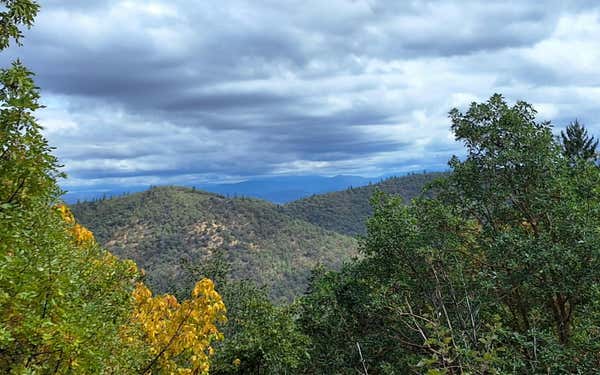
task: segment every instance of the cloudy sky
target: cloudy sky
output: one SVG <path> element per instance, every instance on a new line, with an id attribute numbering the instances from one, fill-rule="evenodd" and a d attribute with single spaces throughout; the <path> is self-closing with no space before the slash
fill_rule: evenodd
<path id="1" fill-rule="evenodd" d="M 324 0 L 205 1 L 183 0 L 128 1 L 114 0 L 41 0 L 42 10 L 23 47 L 11 50 L 2 62 L 18 56 L 35 72 L 47 108 L 38 115 L 69 176 L 66 189 L 93 189 L 101 186 L 169 183 L 182 184 L 237 180 L 255 176 L 318 174 L 324 175 L 347 174 L 374 176 L 392 172 L 443 169 L 449 156 L 462 153 L 450 134 L 447 113 L 452 107 L 466 108 L 469 102 L 485 100 L 496 91 L 502 93 L 511 101 L 522 99 L 534 104 L 541 118 L 551 120 L 558 129 L 577 117 L 595 133 L 600 133 L 600 11 L 596 1 L 434 1 Z"/>

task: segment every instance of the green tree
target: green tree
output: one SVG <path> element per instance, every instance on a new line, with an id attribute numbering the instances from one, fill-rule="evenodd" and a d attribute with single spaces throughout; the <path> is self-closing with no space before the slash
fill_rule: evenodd
<path id="1" fill-rule="evenodd" d="M 433 370 L 443 370 L 450 374 L 463 372 L 478 373 L 485 368 L 490 368 L 498 359 L 498 344 L 493 337 L 501 328 L 492 318 L 488 327 L 479 315 L 481 303 L 480 297 L 472 287 L 473 281 L 456 255 L 473 240 L 473 223 L 463 220 L 435 200 L 421 199 L 408 206 L 403 205 L 401 198 L 378 193 L 373 198 L 374 214 L 368 221 L 368 235 L 364 238 L 362 246 L 364 258 L 348 266 L 339 274 L 329 273 L 316 279 L 304 301 L 303 327 L 311 338 L 313 345 L 311 352 L 313 370 L 309 373 L 328 373 L 343 369 L 342 373 L 363 373 L 362 362 L 357 347 L 359 343 L 369 373 L 389 374 Z M 333 362 L 338 370 L 329 367 Z M 449 228 L 462 230 L 449 232 Z"/>
<path id="2" fill-rule="evenodd" d="M 566 131 L 562 131 L 560 136 L 564 155 L 573 160 L 595 161 L 597 158 L 597 148 L 599 141 L 592 136 L 588 135 L 587 129 L 576 120 L 567 126 Z"/>
<path id="3" fill-rule="evenodd" d="M 0 69 L 0 209 L 6 209 L 12 205 L 27 205 L 37 199 L 55 199 L 59 192 L 54 180 L 60 173 L 57 159 L 51 155 L 50 148 L 40 131 L 40 127 L 33 114 L 38 109 L 42 107 L 39 103 L 39 91 L 32 78 L 33 74 L 17 60 L 9 69 Z M 31 27 L 39 8 L 37 2 L 26 0 L 0 2 L 6 9 L 0 13 L 0 50 L 7 48 L 11 40 L 21 43 L 22 34 L 21 27 Z"/>
<path id="4" fill-rule="evenodd" d="M 596 169 L 584 164 L 573 169 L 562 155 L 559 146 L 553 140 L 549 123 L 535 123 L 535 112 L 529 104 L 521 102 L 510 108 L 499 95 L 494 95 L 488 103 L 473 105 L 465 115 L 454 109 L 450 114 L 457 139 L 466 143 L 468 155 L 464 162 L 454 157 L 451 162 L 454 172 L 443 187 L 442 197 L 455 208 L 462 208 L 463 216 L 475 219 L 481 227 L 480 244 L 496 275 L 496 285 L 504 290 L 503 295 L 516 303 L 507 304 L 515 309 L 516 325 L 523 329 L 530 327 L 525 311 L 534 306 L 547 306 L 546 316 L 554 323 L 560 343 L 567 344 L 571 337 L 570 331 L 577 305 L 588 301 L 591 288 L 597 281 L 597 246 L 599 239 L 595 224 L 600 218 L 597 211 L 600 197 L 596 188 L 600 178 Z"/>
<path id="5" fill-rule="evenodd" d="M 216 354 L 211 370 L 211 374 L 273 374 L 294 373 L 298 371 L 305 357 L 307 342 L 308 338 L 300 332 L 296 319 L 295 309 L 293 305 L 276 306 L 269 299 L 265 291 L 258 288 L 251 282 L 244 281 L 230 282 L 226 287 L 221 287 L 221 293 L 228 309 L 228 321 L 222 328 L 225 339 L 215 347 Z"/>
<path id="6" fill-rule="evenodd" d="M 123 372 L 133 363 L 121 349 L 123 345 L 120 335 L 121 326 L 127 323 L 130 314 L 132 281 L 138 274 L 131 263 L 119 261 L 100 248 L 83 229 L 75 224 L 65 210 L 56 209 L 61 192 L 55 180 L 61 175 L 58 162 L 41 133 L 41 128 L 34 116 L 34 112 L 41 107 L 39 103 L 39 91 L 32 78 L 33 74 L 18 61 L 9 68 L 0 70 L 0 373 L 63 373 L 67 372 L 98 373 L 104 369 Z M 20 44 L 22 33 L 21 28 L 31 26 L 39 8 L 37 2 L 25 0 L 1 1 L 4 10 L 0 13 L 0 49 L 5 49 L 12 40 Z"/>
<path id="7" fill-rule="evenodd" d="M 599 359 L 594 354 L 595 343 L 589 340 L 595 325 L 589 325 L 587 313 L 598 284 L 600 234 L 596 226 L 599 220 L 600 196 L 597 187 L 600 182 L 600 174 L 591 163 L 572 164 L 552 137 L 550 123 L 535 122 L 535 110 L 524 101 L 509 107 L 500 95 L 494 95 L 487 103 L 475 104 L 464 114 L 457 110 L 451 111 L 452 127 L 458 140 L 467 146 L 467 158 L 463 161 L 453 158 L 450 164 L 455 172 L 440 187 L 440 198 L 466 218 L 476 220 L 481 229 L 477 236 L 477 247 L 482 257 L 479 282 L 493 291 L 491 303 L 499 300 L 504 323 L 525 340 L 535 340 L 537 345 L 520 344 L 519 349 L 528 365 L 537 371 L 550 369 L 554 372 L 580 371 Z M 572 367 L 553 361 L 544 363 L 540 358 L 544 353 L 565 358 Z M 543 341 L 535 336 L 539 334 L 543 336 Z"/>
<path id="8" fill-rule="evenodd" d="M 254 282 L 248 280 L 240 281 L 233 281 L 229 278 L 231 272 L 225 249 L 218 249 L 211 257 L 199 265 L 186 264 L 190 280 L 206 277 L 213 279 L 227 307 L 227 322 L 220 328 L 224 336 L 223 341 L 215 344 L 215 356 L 211 366 L 210 374 L 274 374 L 295 373 L 299 371 L 306 357 L 308 338 L 300 330 L 297 320 L 297 309 L 295 305 L 273 305 L 265 289 L 257 287 Z"/>
<path id="9" fill-rule="evenodd" d="M 364 373 L 357 345 L 361 346 L 369 373 L 376 373 L 376 369 L 390 362 L 392 358 L 396 359 L 395 368 L 407 368 L 397 364 L 406 358 L 406 352 L 400 353 L 397 345 L 390 341 L 388 335 L 382 335 L 384 325 L 379 317 L 373 310 L 373 297 L 371 288 L 374 284 L 363 277 L 367 268 L 361 261 L 346 265 L 340 272 L 329 271 L 319 268 L 313 272 L 309 291 L 300 301 L 300 323 L 302 330 L 310 339 L 308 356 L 303 366 L 303 374 L 351 374 Z"/>
<path id="10" fill-rule="evenodd" d="M 367 225 L 368 231 L 362 242 L 363 258 L 345 269 L 340 276 L 325 284 L 320 280 L 305 299 L 308 306 L 305 310 L 317 315 L 303 317 L 303 326 L 318 346 L 311 351 L 323 357 L 344 357 L 352 364 L 350 339 L 361 343 L 370 373 L 407 373 L 412 371 L 436 374 L 545 373 L 593 373 L 600 362 L 598 338 L 598 298 L 600 263 L 598 223 L 600 219 L 600 171 L 591 163 L 571 163 L 553 137 L 549 123 L 536 121 L 534 108 L 522 101 L 510 107 L 500 95 L 494 95 L 486 103 L 473 103 L 465 113 L 455 109 L 450 112 L 454 134 L 467 148 L 466 158 L 451 158 L 452 174 L 433 183 L 423 196 L 405 207 L 398 197 L 379 195 L 374 196 L 374 213 Z M 317 308 L 318 304 L 335 307 L 336 321 L 345 322 L 348 331 L 339 341 L 334 330 L 329 337 L 318 336 L 328 317 Z"/>

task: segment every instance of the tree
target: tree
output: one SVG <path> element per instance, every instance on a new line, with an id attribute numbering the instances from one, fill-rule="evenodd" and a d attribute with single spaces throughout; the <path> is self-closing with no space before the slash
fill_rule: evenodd
<path id="1" fill-rule="evenodd" d="M 17 60 L 10 69 L 0 69 L 0 209 L 6 210 L 12 205 L 26 205 L 40 199 L 54 200 L 58 195 L 58 188 L 55 183 L 55 178 L 60 175 L 58 160 L 50 154 L 50 148 L 40 131 L 40 127 L 33 114 L 38 109 L 42 107 L 39 103 L 39 91 L 32 78 L 33 74 Z M 39 9 L 37 2 L 28 0 L 0 1 L 6 9 L 0 13 L 0 51 L 8 47 L 12 39 L 20 46 L 23 35 L 20 26 L 31 27 Z"/>
<path id="2" fill-rule="evenodd" d="M 54 373 L 146 373 L 146 369 L 165 371 L 175 369 L 182 373 L 191 373 L 190 367 L 206 374 L 208 358 L 204 350 L 210 351 L 210 341 L 219 334 L 214 326 L 215 320 L 221 318 L 224 308 L 210 281 L 205 279 L 198 284 L 190 300 L 179 304 L 171 297 L 152 298 L 141 283 L 133 290 L 141 275 L 133 262 L 120 260 L 99 246 L 90 231 L 78 224 L 68 209 L 60 200 L 61 192 L 56 180 L 63 175 L 34 115 L 39 107 L 39 91 L 33 80 L 33 74 L 17 61 L 9 68 L 0 71 L 0 372 L 13 374 Z M 37 2 L 26 0 L 0 1 L 4 9 L 0 14 L 0 50 L 5 49 L 13 39 L 19 45 L 23 33 L 19 27 L 30 27 L 39 9 Z M 183 338 L 173 334 L 173 341 L 160 340 L 163 334 L 185 333 Z M 164 328 L 164 332 L 151 331 L 152 327 Z"/>
<path id="3" fill-rule="evenodd" d="M 276 306 L 269 300 L 265 291 L 258 288 L 250 281 L 231 281 L 224 287 L 220 287 L 224 299 L 227 304 L 229 321 L 221 328 L 226 338 L 216 346 L 216 353 L 212 374 L 273 374 L 296 373 L 301 367 L 306 354 L 307 337 L 301 333 L 295 319 L 294 306 Z"/>
<path id="4" fill-rule="evenodd" d="M 485 103 L 473 103 L 465 113 L 455 109 L 449 112 L 454 134 L 466 147 L 466 157 L 450 159 L 452 173 L 432 184 L 421 196 L 406 207 L 399 198 L 380 194 L 373 198 L 374 214 L 368 221 L 368 232 L 362 243 L 363 258 L 345 268 L 338 277 L 317 280 L 305 301 L 312 316 L 303 317 L 304 327 L 318 346 L 312 352 L 323 358 L 344 358 L 352 364 L 351 340 L 360 342 L 370 373 L 423 372 L 434 374 L 553 373 L 593 373 L 600 362 L 598 310 L 600 262 L 600 190 L 600 171 L 592 163 L 574 163 L 565 156 L 552 134 L 549 122 L 536 122 L 536 111 L 525 101 L 509 106 L 501 95 L 494 95 Z M 340 337 L 339 330 L 325 331 L 332 323 L 328 315 L 345 324 L 346 333 Z"/>
<path id="5" fill-rule="evenodd" d="M 310 288 L 300 301 L 300 324 L 303 333 L 309 336 L 308 357 L 303 366 L 303 374 L 326 374 L 330 373 L 351 374 L 364 373 L 356 343 L 360 344 L 364 354 L 369 373 L 376 372 L 377 367 L 381 367 L 395 359 L 394 367 L 400 371 L 407 368 L 400 363 L 406 356 L 405 352 L 399 353 L 398 347 L 392 343 L 387 335 L 381 335 L 385 328 L 381 321 L 373 314 L 371 302 L 373 298 L 370 287 L 371 284 L 361 277 L 366 274 L 361 271 L 366 268 L 361 261 L 347 265 L 339 272 L 329 271 L 319 268 L 313 271 L 310 284 Z"/>
<path id="6" fill-rule="evenodd" d="M 143 283 L 138 283 L 134 292 L 135 306 L 133 317 L 133 323 L 126 333 L 129 343 L 139 347 L 150 346 L 150 355 L 142 367 L 141 374 L 159 373 L 198 374 L 207 375 L 211 364 L 209 358 L 214 352 L 210 342 L 217 340 L 222 340 L 223 336 L 217 328 L 216 324 L 225 321 L 225 306 L 210 279 L 204 279 L 195 284 L 190 298 L 180 304 L 173 295 L 166 295 L 153 297 L 151 292 Z M 137 325 L 141 328 L 141 332 L 137 333 Z"/>
<path id="7" fill-rule="evenodd" d="M 8 373 L 37 372 L 45 373 L 52 371 L 62 373 L 70 371 L 94 373 L 105 367 L 123 371 L 128 366 L 119 333 L 122 326 L 129 323 L 132 305 L 131 291 L 133 281 L 138 275 L 135 265 L 131 262 L 120 261 L 97 245 L 89 232 L 72 221 L 72 216 L 63 206 L 58 209 L 47 206 L 44 201 L 29 204 L 26 210 L 20 204 L 3 209 L 0 216 L 0 319 L 0 371 Z"/>
<path id="8" fill-rule="evenodd" d="M 364 259 L 347 266 L 338 274 L 326 274 L 316 278 L 303 302 L 304 312 L 301 323 L 313 342 L 310 365 L 313 369 L 312 373 L 329 373 L 344 368 L 343 373 L 364 373 L 356 344 L 359 343 L 369 373 L 424 373 L 430 370 L 448 374 L 465 373 L 480 373 L 493 367 L 498 359 L 499 345 L 494 337 L 501 328 L 493 319 L 487 327 L 479 314 L 481 303 L 470 276 L 455 255 L 473 240 L 473 223 L 465 222 L 435 200 L 421 199 L 408 206 L 403 205 L 401 198 L 378 193 L 373 197 L 374 215 L 368 220 L 368 233 L 362 244 Z M 447 228 L 464 228 L 460 232 L 448 231 Z"/>
<path id="9" fill-rule="evenodd" d="M 595 140 L 593 136 L 589 136 L 586 128 L 577 121 L 577 120 L 569 124 L 566 129 L 566 133 L 561 130 L 561 138 L 564 155 L 572 160 L 582 160 L 594 162 L 597 158 L 597 147 L 600 140 Z"/>
<path id="10" fill-rule="evenodd" d="M 493 278 L 497 291 L 515 317 L 511 322 L 514 329 L 522 333 L 531 329 L 533 310 L 539 310 L 547 327 L 554 326 L 559 344 L 569 345 L 572 338 L 572 329 L 580 306 L 589 302 L 590 292 L 597 282 L 599 238 L 595 223 L 599 220 L 600 195 L 595 187 L 600 183 L 600 175 L 594 167 L 587 164 L 572 167 L 553 139 L 549 123 L 535 122 L 535 112 L 529 104 L 521 102 L 510 108 L 500 95 L 495 95 L 487 103 L 473 104 L 465 115 L 457 110 L 451 111 L 452 126 L 457 138 L 467 146 L 467 158 L 463 161 L 453 158 L 450 164 L 455 171 L 441 189 L 441 197 L 464 216 L 476 220 L 481 229 L 478 243 L 490 267 L 485 267 Z"/>
<path id="11" fill-rule="evenodd" d="M 209 277 L 214 280 L 219 289 L 227 308 L 228 321 L 220 326 L 225 338 L 215 344 L 215 356 L 211 364 L 211 373 L 219 375 L 232 374 L 271 374 L 294 373 L 300 370 L 306 355 L 308 339 L 300 330 L 297 322 L 295 306 L 277 306 L 270 301 L 265 290 L 258 287 L 251 281 L 233 281 L 229 279 L 230 267 L 225 249 L 217 249 L 211 257 L 199 265 L 186 264 L 190 279 Z"/>

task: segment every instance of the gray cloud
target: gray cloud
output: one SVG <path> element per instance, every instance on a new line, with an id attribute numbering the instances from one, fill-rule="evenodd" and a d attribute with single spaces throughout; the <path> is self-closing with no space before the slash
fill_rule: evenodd
<path id="1" fill-rule="evenodd" d="M 600 19 L 596 1 L 529 1 L 517 2 L 444 1 L 408 2 L 375 0 L 289 1 L 246 1 L 197 2 L 189 0 L 134 1 L 130 0 L 73 1 L 46 0 L 36 25 L 28 34 L 23 48 L 9 50 L 4 63 L 18 56 L 35 72 L 48 108 L 39 114 L 48 136 L 70 176 L 66 186 L 91 186 L 123 183 L 200 182 L 285 173 L 353 173 L 373 175 L 395 171 L 443 168 L 450 154 L 462 152 L 449 133 L 446 112 L 452 107 L 487 98 L 494 92 L 504 92 L 510 100 L 525 99 L 537 106 L 542 117 L 556 121 L 558 128 L 576 115 L 595 131 L 600 130 L 596 105 L 600 95 L 600 78 L 596 68 L 600 62 Z"/>

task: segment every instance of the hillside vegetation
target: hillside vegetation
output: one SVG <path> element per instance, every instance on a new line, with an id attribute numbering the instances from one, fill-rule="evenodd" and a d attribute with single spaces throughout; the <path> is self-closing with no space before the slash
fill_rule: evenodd
<path id="1" fill-rule="evenodd" d="M 356 241 L 349 237 L 325 230 L 307 222 L 287 216 L 281 207 L 261 200 L 242 198 L 229 198 L 192 189 L 177 187 L 159 187 L 137 194 L 92 202 L 81 203 L 73 206 L 74 214 L 80 222 L 94 232 L 99 242 L 120 257 L 133 259 L 147 274 L 147 281 L 157 291 L 176 291 L 188 288 L 189 273 L 199 264 L 206 263 L 217 251 L 222 251 L 231 268 L 230 277 L 237 280 L 248 279 L 266 287 L 274 299 L 289 298 L 301 294 L 305 289 L 310 271 L 319 264 L 336 268 L 356 254 Z"/>
<path id="2" fill-rule="evenodd" d="M 444 173 L 423 173 L 389 178 L 378 183 L 356 188 L 350 188 L 346 190 L 317 195 L 295 201 L 284 206 L 284 212 L 291 216 L 304 220 L 327 229 L 351 236 L 366 234 L 366 220 L 374 213 L 370 200 L 374 193 L 379 190 L 386 193 L 400 196 L 406 203 L 419 195 L 425 185 L 436 178 L 444 176 Z"/>

